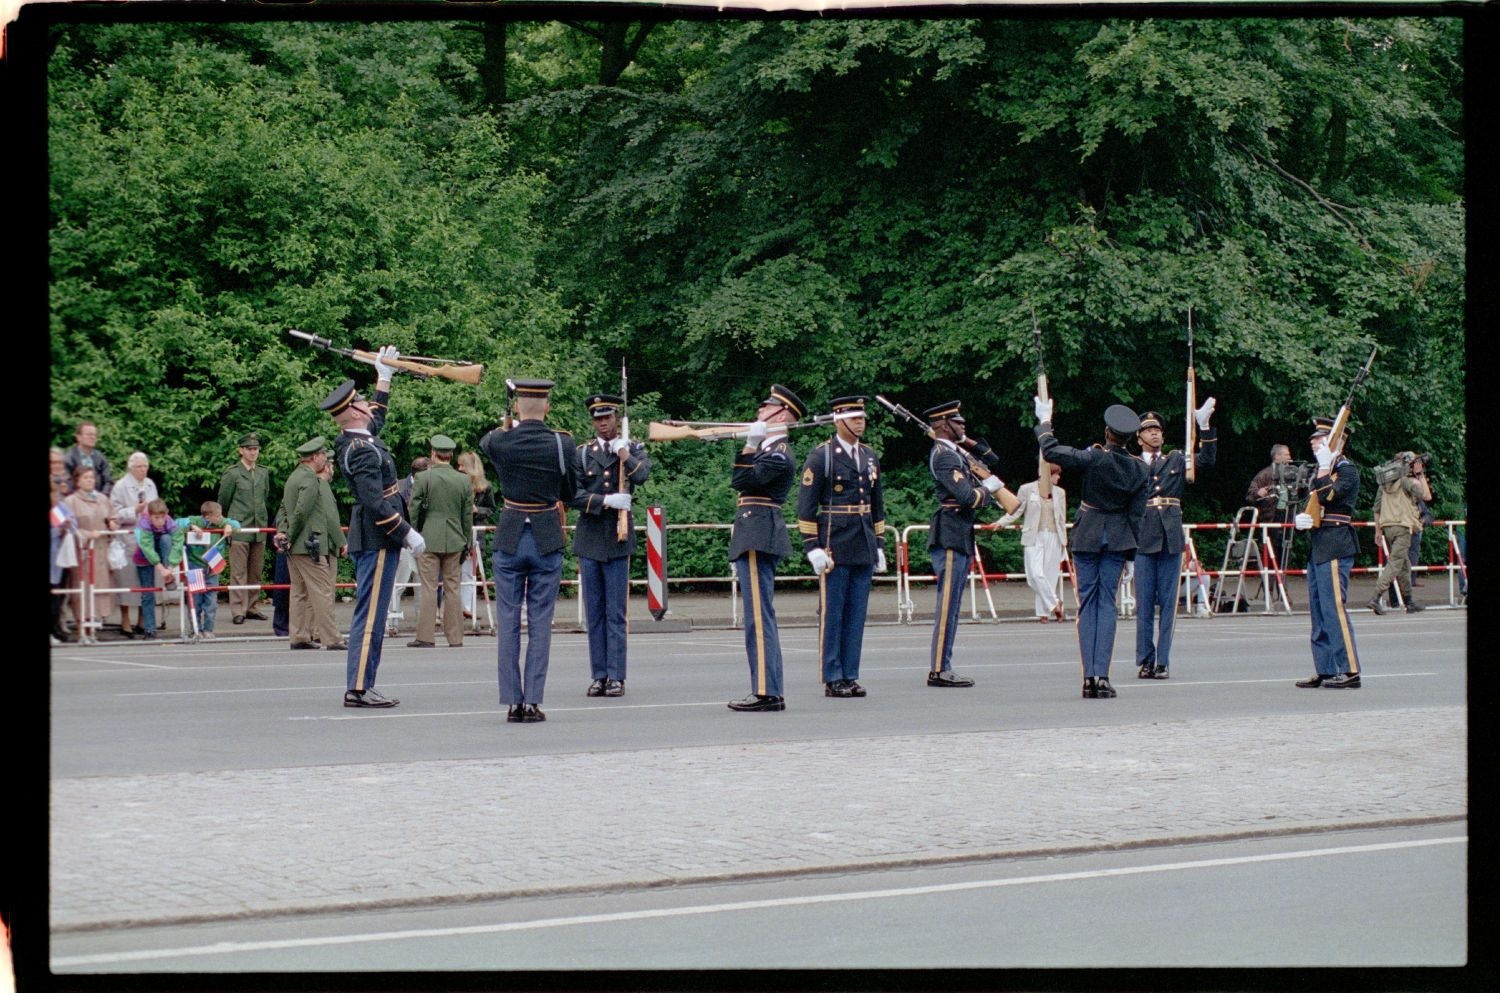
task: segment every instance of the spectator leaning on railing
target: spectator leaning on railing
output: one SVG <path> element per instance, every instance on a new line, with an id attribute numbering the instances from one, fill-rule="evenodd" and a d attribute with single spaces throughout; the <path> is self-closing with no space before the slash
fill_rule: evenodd
<path id="1" fill-rule="evenodd" d="M 130 624 L 130 609 L 142 607 L 141 593 L 131 591 L 138 585 L 136 568 L 132 560 L 136 551 L 134 524 L 146 513 L 147 504 L 159 496 L 155 483 L 148 476 L 149 460 L 143 452 L 138 451 L 131 454 L 127 462 L 127 474 L 116 482 L 110 494 L 111 503 L 119 527 L 127 531 L 114 539 L 119 551 L 109 552 L 113 586 L 123 591 L 114 595 L 115 603 L 120 608 L 121 633 L 131 639 L 146 632 L 139 622 L 133 629 Z"/>

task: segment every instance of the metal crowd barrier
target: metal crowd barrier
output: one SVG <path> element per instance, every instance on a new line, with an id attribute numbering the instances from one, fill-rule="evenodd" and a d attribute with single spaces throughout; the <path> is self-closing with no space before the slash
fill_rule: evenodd
<path id="1" fill-rule="evenodd" d="M 1227 579 L 1259 578 L 1263 613 L 1292 610 L 1285 594 L 1285 578 L 1307 575 L 1305 568 L 1287 568 L 1275 558 L 1273 533 L 1295 525 L 1257 521 L 1250 530 L 1258 531 L 1262 557 L 1257 568 L 1208 569 L 1184 556 L 1178 599 L 1191 612 L 1191 599 L 1181 596 L 1182 584 L 1197 577 L 1218 583 L 1221 595 Z M 157 594 L 157 610 L 177 609 L 179 638 L 192 638 L 196 625 L 189 603 L 186 576 L 186 555 L 178 568 L 174 587 L 97 587 L 86 581 L 93 573 L 91 559 L 95 552 L 91 542 L 77 550 L 85 581 L 81 586 L 58 588 L 54 595 L 81 598 L 84 616 L 79 619 L 78 644 L 96 643 L 99 631 L 87 623 L 95 617 L 95 595 L 133 592 Z M 911 569 L 911 538 L 930 529 L 924 522 L 886 533 L 898 535 L 894 558 L 887 544 L 887 559 L 895 564 L 893 573 L 875 575 L 876 583 L 891 585 L 895 594 L 894 615 L 898 623 L 913 623 L 916 611 L 911 584 L 935 581 L 935 574 Z M 1444 564 L 1413 566 L 1414 575 L 1445 574 L 1448 599 L 1440 607 L 1460 607 L 1460 585 L 1467 585 L 1467 569 L 1455 529 L 1467 525 L 1467 519 L 1437 520 L 1429 527 L 1444 527 L 1447 539 L 1447 560 Z M 466 570 L 463 586 L 475 589 L 474 609 L 466 629 L 475 634 L 482 630 L 479 603 L 483 597 L 489 631 L 494 631 L 493 579 L 487 577 L 482 535 L 495 529 L 492 524 L 473 527 L 473 570 Z M 982 620 L 978 597 L 984 595 L 990 620 L 999 619 L 987 585 L 991 582 L 1025 582 L 1025 573 L 988 572 L 976 547 L 976 563 L 967 580 L 970 619 Z M 729 585 L 729 624 L 737 629 L 741 624 L 738 578 L 731 566 L 723 575 L 682 577 L 673 575 L 668 567 L 667 584 Z M 1065 544 L 1058 586 L 1060 600 L 1071 585 L 1075 610 L 1078 602 L 1071 560 Z M 726 543 L 733 524 L 715 523 L 666 524 L 666 531 L 722 531 Z M 1237 523 L 1192 523 L 1182 525 L 1190 548 L 1194 533 L 1237 529 Z M 238 589 L 289 590 L 288 583 L 208 585 L 204 591 L 216 593 Z M 1386 549 L 1376 533 L 1377 566 L 1354 567 L 1354 574 L 1378 574 L 1386 559 Z M 1133 612 L 1133 592 L 1128 577 L 1122 583 L 1121 614 Z M 975 531 L 1021 530 L 1021 525 L 975 524 Z M 775 583 L 810 582 L 812 577 L 804 575 L 777 575 Z M 99 533 L 110 537 L 133 534 L 133 528 Z M 393 602 L 401 589 L 420 588 L 419 580 L 399 584 Z M 795 525 L 787 525 L 795 548 L 801 545 Z M 581 587 L 581 577 L 561 580 L 564 586 Z M 354 590 L 354 583 L 335 583 L 336 592 Z M 275 534 L 275 528 L 246 528 L 241 531 Z M 579 623 L 584 621 L 582 597 L 576 598 Z M 630 579 L 630 586 L 646 586 L 648 579 Z M 1356 521 L 1354 527 L 1373 528 L 1373 522 Z M 76 532 L 68 537 L 79 542 Z"/>

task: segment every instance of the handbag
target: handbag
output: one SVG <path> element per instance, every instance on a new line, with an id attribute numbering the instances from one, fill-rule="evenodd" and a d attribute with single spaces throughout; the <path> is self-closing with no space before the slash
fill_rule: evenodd
<path id="1" fill-rule="evenodd" d="M 77 544 L 72 534 L 64 534 L 60 541 L 55 561 L 56 566 L 65 569 L 76 568 L 79 564 Z"/>
<path id="2" fill-rule="evenodd" d="M 128 554 L 123 539 L 117 537 L 111 542 L 107 555 L 108 566 L 112 570 L 124 569 L 128 563 Z"/>

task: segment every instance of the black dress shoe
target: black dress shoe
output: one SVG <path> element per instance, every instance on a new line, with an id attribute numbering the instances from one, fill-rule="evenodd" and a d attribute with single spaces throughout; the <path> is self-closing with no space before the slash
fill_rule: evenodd
<path id="1" fill-rule="evenodd" d="M 1405 608 L 1406 613 L 1415 613 L 1425 610 L 1425 606 L 1415 602 L 1408 601 L 1408 602 Z"/>
<path id="2" fill-rule="evenodd" d="M 847 687 L 850 692 L 850 696 L 855 697 L 867 697 L 867 691 L 855 680 L 847 680 Z"/>
<path id="3" fill-rule="evenodd" d="M 958 676 L 950 670 L 935 673 L 929 672 L 927 679 L 927 685 L 931 687 L 950 687 L 955 688 L 972 687 L 975 682 L 971 679 Z"/>
<path id="4" fill-rule="evenodd" d="M 1367 607 L 1378 615 L 1384 615 L 1388 609 L 1384 604 L 1382 596 L 1378 595 L 1368 602 Z"/>
<path id="5" fill-rule="evenodd" d="M 344 702 L 344 707 L 385 708 L 389 708 L 398 705 L 399 700 L 387 698 L 372 689 L 361 692 L 357 691 L 346 691 Z"/>
<path id="6" fill-rule="evenodd" d="M 1098 698 L 1098 693 L 1096 681 L 1093 677 L 1088 677 L 1083 680 L 1081 698 Z"/>
<path id="7" fill-rule="evenodd" d="M 1155 668 L 1154 663 L 1147 663 L 1138 667 L 1138 678 L 1143 679 L 1150 679 L 1155 678 Z"/>
<path id="8" fill-rule="evenodd" d="M 1169 679 L 1169 672 L 1167 667 L 1159 665 L 1155 665 L 1152 678 L 1162 680 Z"/>
<path id="9" fill-rule="evenodd" d="M 743 699 L 729 702 L 727 706 L 733 710 L 744 712 L 775 711 L 783 711 L 785 707 L 784 698 L 780 696 L 764 696 L 752 694 Z"/>
<path id="10" fill-rule="evenodd" d="M 244 623 L 245 619 L 245 615 L 234 615 L 232 618 L 232 623 L 236 625 L 240 625 Z"/>
<path id="11" fill-rule="evenodd" d="M 436 647 L 434 642 L 424 641 L 419 639 L 415 639 L 407 643 L 407 647 L 418 648 L 432 648 Z"/>
<path id="12" fill-rule="evenodd" d="M 523 705 L 516 704 L 508 707 L 506 722 L 512 722 L 516 723 L 523 722 Z"/>
<path id="13" fill-rule="evenodd" d="M 290 650 L 317 650 L 320 646 L 313 642 L 292 642 L 289 646 Z"/>
<path id="14" fill-rule="evenodd" d="M 537 704 L 523 704 L 522 721 L 527 723 L 542 722 L 546 720 L 546 716 Z"/>
<path id="15" fill-rule="evenodd" d="M 326 650 L 337 651 L 347 651 L 349 647 L 348 643 L 340 641 L 335 643 L 324 646 Z"/>
<path id="16" fill-rule="evenodd" d="M 590 683 L 585 696 L 592 697 L 601 697 L 605 694 L 606 680 L 602 679 L 595 679 Z"/>
<path id="17" fill-rule="evenodd" d="M 1108 679 L 1104 677 L 1100 677 L 1096 679 L 1097 698 L 1113 698 L 1117 697 L 1117 692 L 1110 684 Z"/>
<path id="18" fill-rule="evenodd" d="M 1300 688 L 1316 688 L 1321 686 L 1325 680 L 1331 678 L 1316 673 L 1312 676 L 1301 680 L 1296 681 L 1295 685 Z"/>
<path id="19" fill-rule="evenodd" d="M 830 697 L 853 697 L 849 689 L 847 680 L 836 680 L 825 683 L 825 696 Z"/>
<path id="20" fill-rule="evenodd" d="M 257 610 L 249 610 L 244 616 L 249 619 L 263 621 L 269 619 Z"/>
<path id="21" fill-rule="evenodd" d="M 606 681 L 604 693 L 605 697 L 618 697 L 624 695 L 623 681 L 610 679 Z"/>
<path id="22" fill-rule="evenodd" d="M 1336 676 L 1325 678 L 1321 685 L 1326 688 L 1359 688 L 1361 684 L 1360 676 L 1355 673 L 1341 673 Z"/>

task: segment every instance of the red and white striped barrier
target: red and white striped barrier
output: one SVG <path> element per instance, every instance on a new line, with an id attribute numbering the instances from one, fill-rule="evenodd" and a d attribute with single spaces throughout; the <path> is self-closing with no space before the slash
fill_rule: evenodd
<path id="1" fill-rule="evenodd" d="M 666 613 L 668 595 L 666 577 L 665 525 L 662 508 L 657 504 L 647 508 L 646 523 L 647 545 L 647 598 L 649 612 L 655 620 L 660 621 Z"/>

